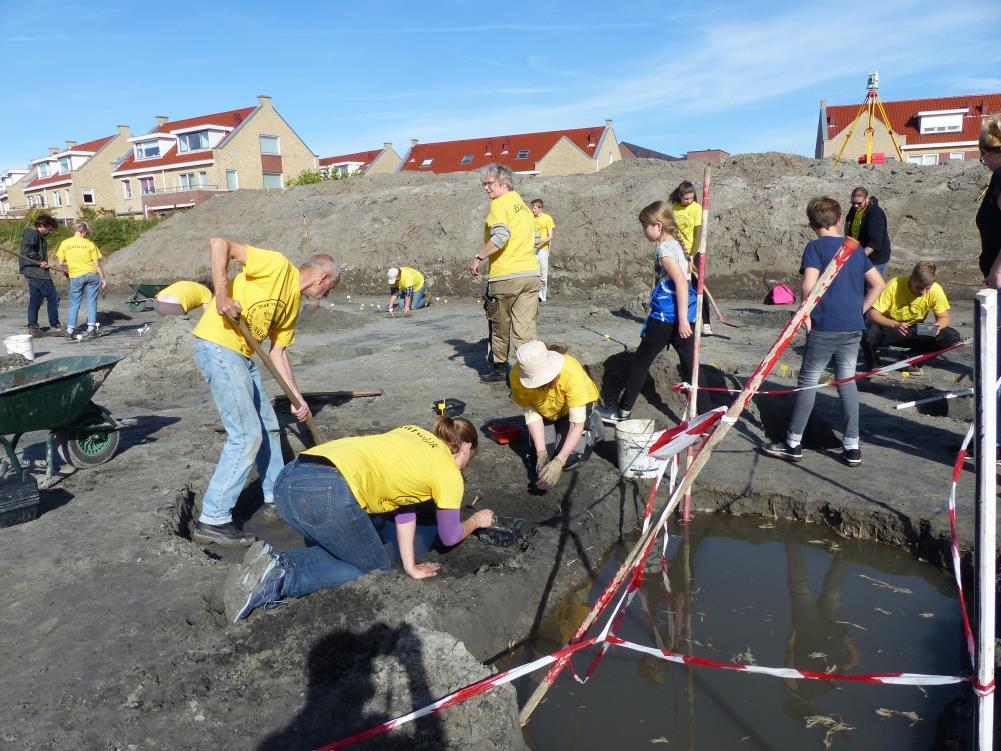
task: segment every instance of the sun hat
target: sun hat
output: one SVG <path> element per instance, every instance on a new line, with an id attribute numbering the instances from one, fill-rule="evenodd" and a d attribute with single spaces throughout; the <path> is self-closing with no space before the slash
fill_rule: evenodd
<path id="1" fill-rule="evenodd" d="M 399 276 L 400 271 L 397 267 L 392 267 L 388 269 L 387 274 L 388 282 L 391 284 L 395 282 Z"/>
<path id="2" fill-rule="evenodd" d="M 527 388 L 536 388 L 552 381 L 559 375 L 564 363 L 564 355 L 548 350 L 544 342 L 537 340 L 533 340 L 521 345 L 518 349 L 516 355 L 519 366 L 519 378 L 523 386 Z"/>

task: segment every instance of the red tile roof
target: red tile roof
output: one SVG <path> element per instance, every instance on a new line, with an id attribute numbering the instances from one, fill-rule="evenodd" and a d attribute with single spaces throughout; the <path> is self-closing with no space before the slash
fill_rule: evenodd
<path id="1" fill-rule="evenodd" d="M 72 181 L 72 174 L 57 173 L 44 178 L 36 178 L 28 183 L 23 190 L 26 191 L 33 191 L 51 185 L 55 183 L 68 182 Z M 87 152 L 92 155 L 112 141 L 116 136 L 110 136 L 79 144 L 65 151 L 83 152 Z"/>
<path id="2" fill-rule="evenodd" d="M 194 152 L 178 153 L 176 144 L 169 147 L 160 157 L 152 159 L 136 160 L 133 150 L 114 170 L 113 175 L 129 170 L 142 169 L 156 170 L 171 167 L 177 167 L 194 162 L 201 162 L 212 159 L 212 150 L 202 150 Z M 174 131 L 202 126 L 217 125 L 235 129 L 255 111 L 256 106 L 219 113 L 166 122 L 156 128 L 150 135 L 157 133 L 170 133 Z"/>
<path id="3" fill-rule="evenodd" d="M 114 140 L 115 136 L 107 137 L 76 145 L 75 147 L 65 149 L 66 151 L 85 152 L 95 153 L 113 140 Z"/>
<path id="4" fill-rule="evenodd" d="M 422 144 L 413 147 L 399 169 L 406 171 L 423 171 L 441 173 L 475 170 L 492 163 L 504 164 L 516 172 L 535 171 L 537 160 L 542 158 L 564 136 L 589 156 L 593 157 L 606 126 L 511 135 Z M 518 152 L 528 150 L 527 158 L 516 159 Z M 469 154 L 473 157 L 469 163 L 461 164 L 462 159 Z M 421 167 L 422 163 L 428 159 L 433 159 L 429 167 Z"/>
<path id="5" fill-rule="evenodd" d="M 979 94 L 963 96 L 883 102 L 893 131 L 906 137 L 906 145 L 918 145 L 978 140 L 983 116 L 1001 111 L 1001 94 Z M 921 135 L 917 113 L 927 111 L 960 109 L 969 109 L 964 115 L 962 131 Z M 827 140 L 832 139 L 849 126 L 859 111 L 861 104 L 827 106 Z M 860 128 L 864 129 L 864 124 L 859 124 Z M 880 116 L 877 108 L 876 115 Z"/>
<path id="6" fill-rule="evenodd" d="M 376 149 L 368 151 L 358 152 L 348 154 L 321 158 L 318 164 L 322 167 L 337 164 L 360 162 L 362 165 L 361 169 L 367 168 L 371 162 L 380 154 L 385 150 L 383 149 Z"/>

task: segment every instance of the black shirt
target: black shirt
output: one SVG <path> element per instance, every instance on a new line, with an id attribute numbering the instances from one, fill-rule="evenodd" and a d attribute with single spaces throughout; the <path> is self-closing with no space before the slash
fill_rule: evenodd
<path id="1" fill-rule="evenodd" d="M 49 270 L 38 265 L 48 260 L 47 241 L 45 237 L 34 228 L 27 228 L 22 235 L 19 264 L 19 271 L 25 278 L 46 279 L 51 279 Z"/>
<path id="2" fill-rule="evenodd" d="M 982 203 L 976 215 L 976 222 L 981 238 L 982 249 L 979 258 L 980 269 L 985 277 L 989 274 L 991 269 L 1001 250 L 1001 210 L 998 206 L 998 200 L 1001 195 L 1001 168 L 994 171 Z"/>

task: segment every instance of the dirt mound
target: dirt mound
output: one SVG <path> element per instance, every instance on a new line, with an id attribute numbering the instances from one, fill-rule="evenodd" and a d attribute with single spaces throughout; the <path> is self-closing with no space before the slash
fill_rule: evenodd
<path id="1" fill-rule="evenodd" d="M 192 389 L 207 389 L 201 375 L 194 362 L 192 330 L 196 320 L 179 317 L 166 317 L 153 323 L 151 328 L 144 333 L 142 345 L 134 349 L 109 375 L 104 388 L 118 389 L 158 401 L 179 398 Z"/>
<path id="2" fill-rule="evenodd" d="M 448 294 L 481 289 L 470 277 L 465 265 L 482 243 L 482 223 L 488 203 L 473 174 L 392 174 L 305 186 L 278 193 L 243 191 L 221 195 L 187 213 L 168 219 L 108 260 L 108 270 L 121 280 L 205 274 L 208 266 L 208 237 L 219 233 L 282 251 L 298 262 L 307 257 L 302 215 L 308 218 L 311 250 L 331 252 L 345 267 L 345 290 L 375 292 L 384 290 L 384 268 L 403 263 L 420 268 L 437 290 Z M 824 194 L 836 197 L 846 210 L 852 187 L 866 185 L 887 211 L 894 251 L 890 271 L 905 271 L 919 258 L 939 261 L 945 281 L 971 286 L 979 283 L 975 260 L 980 248 L 973 220 L 980 191 L 989 175 L 974 161 L 927 167 L 898 163 L 872 168 L 771 153 L 737 155 L 713 170 L 710 230 L 710 279 L 717 292 L 761 297 L 774 283 L 796 278 L 802 245 L 814 236 L 806 226 L 804 211 L 809 199 Z M 557 177 L 516 177 L 516 187 L 527 200 L 541 196 L 558 224 L 551 260 L 551 283 L 559 294 L 577 291 L 589 295 L 602 284 L 633 291 L 649 281 L 650 249 L 640 233 L 636 217 L 643 205 L 666 197 L 683 178 L 701 184 L 702 166 L 690 163 L 634 160 L 616 163 L 598 173 Z"/>

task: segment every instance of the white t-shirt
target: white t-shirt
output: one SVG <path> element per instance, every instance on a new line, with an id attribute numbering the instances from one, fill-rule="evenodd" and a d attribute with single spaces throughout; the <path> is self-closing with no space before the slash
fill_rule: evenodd
<path id="1" fill-rule="evenodd" d="M 680 267 L 682 272 L 686 278 L 690 276 L 690 258 L 685 252 L 681 244 L 675 240 L 670 238 L 658 244 L 655 262 L 655 268 L 658 280 L 666 275 L 666 272 L 662 266 L 661 259 L 666 257 L 675 261 Z"/>

